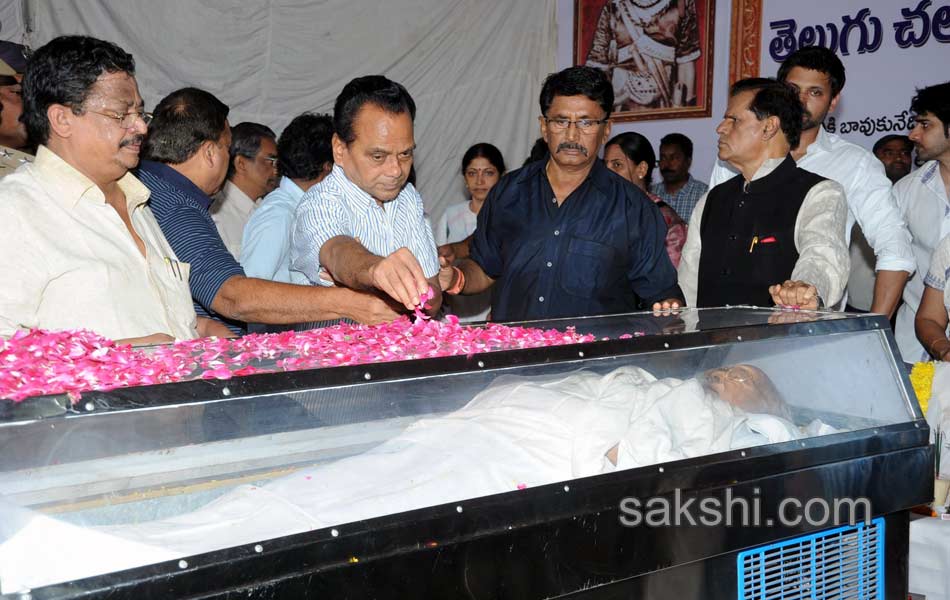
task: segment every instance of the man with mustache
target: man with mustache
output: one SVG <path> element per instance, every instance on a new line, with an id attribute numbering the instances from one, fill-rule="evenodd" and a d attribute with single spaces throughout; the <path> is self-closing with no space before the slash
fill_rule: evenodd
<path id="1" fill-rule="evenodd" d="M 933 261 L 939 262 L 934 252 L 941 240 L 950 235 L 950 216 L 947 211 L 950 204 L 950 82 L 920 88 L 911 101 L 911 110 L 914 114 L 916 123 L 909 135 L 910 140 L 914 143 L 919 157 L 926 161 L 920 168 L 903 178 L 894 185 L 894 194 L 912 235 L 918 270 L 908 283 L 903 294 L 904 303 L 898 313 L 895 336 L 904 361 L 910 363 L 928 359 L 928 355 L 946 361 L 948 345 L 944 333 L 947 321 L 947 311 L 943 301 L 947 272 L 934 273 Z M 930 331 L 915 329 L 915 314 L 918 326 L 922 317 L 942 324 L 937 332 L 932 325 Z M 930 304 L 930 310 L 918 309 L 923 304 Z M 935 302 L 924 302 L 929 294 Z"/>
<path id="2" fill-rule="evenodd" d="M 441 290 L 438 279 L 439 263 L 432 231 L 425 218 L 422 198 L 409 181 L 415 147 L 413 124 L 416 107 L 412 98 L 403 86 L 380 75 L 355 78 L 344 87 L 334 105 L 333 166 L 329 174 L 303 197 L 296 209 L 292 231 L 291 277 L 302 283 L 347 288 L 383 294 L 407 311 L 423 304 L 422 295 L 431 287 L 435 294 L 425 305 L 432 315 L 441 307 Z"/>
<path id="3" fill-rule="evenodd" d="M 678 133 L 665 135 L 661 140 L 659 150 L 659 169 L 663 180 L 653 184 L 651 191 L 672 207 L 681 218 L 688 223 L 695 205 L 708 190 L 708 186 L 692 177 L 690 170 L 693 152 L 693 142 L 685 135 Z"/>
<path id="4" fill-rule="evenodd" d="M 822 124 L 839 103 L 846 78 L 843 64 L 833 51 L 820 46 L 803 47 L 787 58 L 780 67 L 777 79 L 796 88 L 804 108 L 803 125 L 799 146 L 792 149 L 792 156 L 801 168 L 838 182 L 844 187 L 848 205 L 847 240 L 850 246 L 850 235 L 855 221 L 859 224 L 876 257 L 876 274 L 871 312 L 893 316 L 907 279 L 916 269 L 910 236 L 891 193 L 891 185 L 879 160 L 870 151 L 828 132 Z M 714 168 L 710 183 L 711 188 L 733 177 L 736 173 L 720 160 Z"/>
<path id="5" fill-rule="evenodd" d="M 912 165 L 912 156 L 914 148 L 914 144 L 907 135 L 889 134 L 882 137 L 874 144 L 872 151 L 885 167 L 885 172 L 889 180 L 895 183 L 911 172 Z"/>
<path id="6" fill-rule="evenodd" d="M 658 208 L 643 192 L 607 168 L 596 155 L 610 133 L 609 115 L 614 105 L 613 88 L 602 70 L 579 65 L 547 76 L 540 97 L 540 130 L 550 152 L 548 157 L 505 175 L 491 190 L 477 219 L 470 258 L 459 261 L 443 282 L 448 293 L 476 294 L 494 285 L 492 293 L 492 320 L 509 321 L 617 313 L 637 310 L 641 304 L 658 310 L 679 307 L 683 299 L 665 245 L 667 226 Z"/>
<path id="7" fill-rule="evenodd" d="M 268 126 L 252 122 L 242 122 L 231 128 L 230 160 L 225 185 L 215 197 L 210 212 L 220 235 L 228 250 L 237 260 L 240 256 L 244 228 L 261 199 L 277 187 L 278 180 L 276 135 Z"/>
<path id="8" fill-rule="evenodd" d="M 195 88 L 183 88 L 168 95 L 157 104 L 143 152 L 145 157 L 139 170 L 139 176 L 152 193 L 151 207 L 164 233 L 179 259 L 172 267 L 189 282 L 196 312 L 226 324 L 233 333 L 241 333 L 246 323 L 283 325 L 349 318 L 362 323 L 390 321 L 398 316 L 383 301 L 371 295 L 344 290 L 318 289 L 248 277 L 239 263 L 227 250 L 208 211 L 212 195 L 221 189 L 228 168 L 231 132 L 227 118 L 230 109 L 211 93 Z"/>
<path id="9" fill-rule="evenodd" d="M 161 343 L 215 332 L 211 320 L 195 318 L 186 277 L 179 277 L 168 265 L 177 260 L 148 206 L 149 190 L 128 171 L 138 166 L 141 143 L 152 116 L 144 110 L 135 77 L 135 64 L 132 56 L 111 43 L 84 36 L 62 36 L 35 51 L 23 79 L 24 122 L 32 139 L 39 143 L 35 162 L 24 166 L 0 182 L 0 276 L 0 335 L 9 335 L 19 328 L 70 329 L 83 327 L 124 343 Z"/>

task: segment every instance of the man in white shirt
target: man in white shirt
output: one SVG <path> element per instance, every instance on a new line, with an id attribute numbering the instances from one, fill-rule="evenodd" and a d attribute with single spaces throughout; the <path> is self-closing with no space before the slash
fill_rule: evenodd
<path id="1" fill-rule="evenodd" d="M 859 226 L 853 226 L 851 242 L 851 273 L 848 284 L 848 310 L 869 311 L 873 302 L 873 294 L 875 282 L 875 256 Z M 911 172 L 913 149 L 914 145 L 906 135 L 888 134 L 879 139 L 872 148 L 873 154 L 882 162 L 887 177 L 893 184 Z"/>
<path id="2" fill-rule="evenodd" d="M 894 194 L 913 237 L 913 249 L 917 264 L 917 273 L 910 279 L 903 293 L 904 302 L 898 313 L 895 336 L 904 361 L 910 363 L 927 360 L 928 352 L 919 342 L 915 333 L 915 316 L 924 292 L 924 280 L 930 268 L 931 257 L 940 240 L 950 234 L 950 82 L 919 89 L 912 101 L 911 109 L 915 114 L 916 124 L 909 136 L 916 146 L 918 156 L 927 162 L 894 185 Z"/>
<path id="3" fill-rule="evenodd" d="M 333 125 L 331 116 L 306 113 L 293 119 L 282 132 L 277 143 L 278 164 L 281 175 L 279 186 L 262 200 L 245 227 L 241 247 L 240 262 L 248 276 L 292 284 L 290 269 L 291 231 L 295 211 L 305 193 L 327 176 L 333 165 L 331 141 L 333 133 Z"/>
<path id="4" fill-rule="evenodd" d="M 850 244 L 850 232 L 856 220 L 877 256 L 877 273 L 871 311 L 891 316 L 896 307 L 907 279 L 916 269 L 909 234 L 891 194 L 891 185 L 879 160 L 867 150 L 827 132 L 821 124 L 837 105 L 846 80 L 844 66 L 833 52 L 818 45 L 800 49 L 783 62 L 777 77 L 798 90 L 805 109 L 800 145 L 791 152 L 799 167 L 840 183 L 845 190 L 848 206 L 846 237 Z M 714 168 L 710 183 L 712 188 L 735 174 L 720 160 Z"/>
<path id="5" fill-rule="evenodd" d="M 734 166 L 741 174 L 711 189 L 700 201 L 693 212 L 678 272 L 679 282 L 689 306 L 703 307 L 742 304 L 792 306 L 811 309 L 840 301 L 847 279 L 849 261 L 844 231 L 847 209 L 841 185 L 796 166 L 788 151 L 797 144 L 801 129 L 802 108 L 791 88 L 770 78 L 742 79 L 732 86 L 726 113 L 717 130 L 719 137 L 719 158 Z"/>
<path id="6" fill-rule="evenodd" d="M 31 137 L 40 144 L 35 163 L 23 167 L 0 182 L 0 298 L 0 334 L 8 335 L 20 327 L 53 329 L 87 328 L 123 343 L 157 343 L 227 332 L 206 319 L 198 320 L 189 297 L 187 265 L 178 262 L 148 206 L 149 192 L 129 171 L 139 164 L 139 152 L 151 115 L 144 112 L 134 75 L 134 58 L 114 44 L 84 36 L 62 36 L 35 51 L 23 81 L 24 121 Z"/>
<path id="7" fill-rule="evenodd" d="M 258 123 L 242 122 L 231 128 L 232 139 L 229 151 L 230 157 L 226 181 L 221 191 L 215 195 L 210 212 L 217 229 L 227 249 L 237 260 L 240 256 L 242 239 L 245 226 L 261 199 L 277 187 L 278 180 L 276 135 L 271 129 Z"/>

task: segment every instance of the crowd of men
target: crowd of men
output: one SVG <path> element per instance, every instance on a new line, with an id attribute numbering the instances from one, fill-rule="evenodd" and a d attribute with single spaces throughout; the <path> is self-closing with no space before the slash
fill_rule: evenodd
<path id="1" fill-rule="evenodd" d="M 950 340 L 918 338 L 914 325 L 934 249 L 950 232 L 950 82 L 918 90 L 910 104 L 918 121 L 909 136 L 886 136 L 869 151 L 829 133 L 821 124 L 840 100 L 846 73 L 835 53 L 820 47 L 803 48 L 784 61 L 776 77 L 739 80 L 730 89 L 727 109 L 718 128 L 718 160 L 708 187 L 690 174 L 694 144 L 680 133 L 660 139 L 658 161 L 613 153 L 610 166 L 599 158 L 605 145 L 634 148 L 610 137 L 614 90 L 601 69 L 574 66 L 546 77 L 540 97 L 539 157 L 497 179 L 479 209 L 474 233 L 463 241 L 437 248 L 413 174 L 415 103 L 405 87 L 380 75 L 357 77 L 342 88 L 331 115 L 300 114 L 278 135 L 264 124 L 228 122 L 229 107 L 208 91 L 189 86 L 172 92 L 145 113 L 131 54 L 109 42 L 83 36 L 62 36 L 23 57 L 0 61 L 0 141 L 5 175 L 0 182 L 0 278 L 0 335 L 22 328 L 86 328 L 123 342 L 150 343 L 344 319 L 370 324 L 390 321 L 419 307 L 430 288 L 435 295 L 423 304 L 433 317 L 442 313 L 443 297 L 491 292 L 491 319 L 509 321 L 738 304 L 807 308 L 844 308 L 852 262 L 848 247 L 854 229 L 873 252 L 870 310 L 892 316 L 903 298 L 895 330 L 906 362 L 950 354 Z M 674 254 L 667 234 L 675 219 L 681 240 Z M 662 178 L 649 186 L 654 161 Z M 913 148 L 923 166 L 911 172 Z"/>

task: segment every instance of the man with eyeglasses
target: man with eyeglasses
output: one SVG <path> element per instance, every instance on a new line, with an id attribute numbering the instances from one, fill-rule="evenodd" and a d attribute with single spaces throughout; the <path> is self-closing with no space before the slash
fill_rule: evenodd
<path id="1" fill-rule="evenodd" d="M 61 36 L 35 51 L 23 79 L 23 118 L 31 138 L 39 144 L 35 161 L 18 169 L 0 183 L 0 335 L 9 335 L 19 328 L 69 329 L 84 328 L 125 343 L 159 343 L 217 332 L 211 320 L 196 318 L 189 292 L 187 274 L 170 268 L 177 260 L 147 204 L 150 192 L 128 171 L 136 167 L 148 120 L 135 79 L 135 64 L 132 56 L 111 43 L 84 36 Z"/>
<path id="2" fill-rule="evenodd" d="M 216 195 L 210 209 L 211 216 L 226 247 L 236 259 L 240 257 L 243 232 L 246 225 L 261 199 L 276 188 L 278 180 L 276 134 L 267 126 L 251 122 L 242 122 L 231 128 L 230 160 L 225 184 L 221 191 Z"/>
<path id="3" fill-rule="evenodd" d="M 479 215 L 469 259 L 460 260 L 444 283 L 447 293 L 475 294 L 494 286 L 492 294 L 492 319 L 502 321 L 573 317 L 634 311 L 642 306 L 668 310 L 682 305 L 682 295 L 665 247 L 666 225 L 660 211 L 642 191 L 611 171 L 596 156 L 610 132 L 609 116 L 614 103 L 613 90 L 603 71 L 592 67 L 571 67 L 546 78 L 540 97 L 540 130 L 549 150 L 549 157 L 507 174 L 492 188 Z"/>

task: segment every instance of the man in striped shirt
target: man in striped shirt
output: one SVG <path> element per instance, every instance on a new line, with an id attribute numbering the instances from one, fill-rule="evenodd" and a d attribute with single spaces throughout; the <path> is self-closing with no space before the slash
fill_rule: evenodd
<path id="1" fill-rule="evenodd" d="M 158 104 L 144 149 L 147 160 L 143 161 L 139 170 L 140 179 L 151 191 L 150 205 L 165 236 L 181 262 L 175 264 L 184 276 L 190 271 L 189 282 L 197 313 L 229 322 L 233 331 L 240 333 L 244 323 L 287 324 L 324 321 L 347 318 L 363 323 L 377 323 L 393 320 L 397 315 L 384 301 L 375 296 L 344 289 L 328 289 L 282 283 L 247 277 L 240 265 L 226 248 L 208 211 L 212 195 L 222 187 L 228 167 L 231 134 L 227 118 L 229 108 L 210 93 L 196 88 L 185 88 L 171 93 Z"/>
<path id="2" fill-rule="evenodd" d="M 439 264 L 431 228 L 424 219 L 422 199 L 408 179 L 412 165 L 415 146 L 413 131 L 414 101 L 402 85 L 377 75 L 357 78 L 346 85 L 336 100 L 334 110 L 333 156 L 335 165 L 329 175 L 306 194 L 296 210 L 292 232 L 291 277 L 300 282 L 383 293 L 409 310 L 420 304 L 420 297 L 430 286 L 436 295 L 427 303 L 430 313 L 435 313 L 441 305 L 441 288 L 438 281 Z"/>

